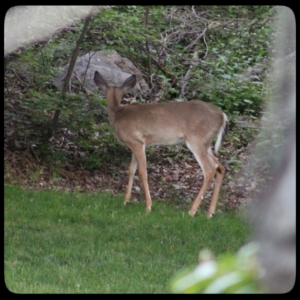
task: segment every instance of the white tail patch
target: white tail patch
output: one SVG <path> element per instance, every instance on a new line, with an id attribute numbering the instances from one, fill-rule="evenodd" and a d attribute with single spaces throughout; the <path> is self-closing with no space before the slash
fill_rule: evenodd
<path id="1" fill-rule="evenodd" d="M 215 151 L 217 155 L 218 151 L 220 148 L 223 137 L 225 133 L 225 131 L 226 125 L 228 121 L 227 117 L 225 113 L 223 113 L 224 118 L 223 125 L 220 129 L 217 139 L 215 146 Z"/>

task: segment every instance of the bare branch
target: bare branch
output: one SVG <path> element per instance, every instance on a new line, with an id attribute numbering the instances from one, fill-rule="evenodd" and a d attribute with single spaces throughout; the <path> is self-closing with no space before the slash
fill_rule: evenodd
<path id="1" fill-rule="evenodd" d="M 79 53 L 80 47 L 81 44 L 87 30 L 92 14 L 90 13 L 87 17 L 85 21 L 84 27 L 79 38 L 76 43 L 76 46 L 73 52 L 69 67 L 68 72 L 65 79 L 62 94 L 63 101 L 64 100 L 66 99 L 66 94 L 68 90 L 68 88 L 75 63 Z M 58 107 L 58 109 L 56 109 L 55 114 L 52 121 L 52 130 L 56 128 L 61 110 L 61 107 Z M 49 133 L 52 135 L 52 132 Z"/>
<path id="2" fill-rule="evenodd" d="M 186 74 L 185 75 L 184 79 L 182 80 L 183 84 L 182 83 L 181 91 L 179 97 L 180 98 L 184 98 L 184 91 L 190 77 L 190 75 L 189 77 L 191 71 L 195 65 L 196 64 L 196 60 L 198 60 L 198 49 L 196 49 L 193 54 L 193 57 L 194 61 L 192 61 L 191 65 L 190 65 L 188 70 Z"/>

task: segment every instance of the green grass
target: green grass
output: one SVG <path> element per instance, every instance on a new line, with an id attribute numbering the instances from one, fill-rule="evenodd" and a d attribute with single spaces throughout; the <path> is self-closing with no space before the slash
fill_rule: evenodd
<path id="1" fill-rule="evenodd" d="M 197 264 L 199 250 L 207 246 L 218 256 L 225 252 L 234 252 L 248 240 L 248 228 L 235 213 L 219 214 L 208 220 L 202 210 L 195 218 L 190 218 L 187 213 L 177 209 L 171 204 L 154 201 L 153 210 L 150 214 L 146 214 L 144 202 L 123 206 L 122 196 L 114 197 L 104 194 L 70 193 L 58 191 L 31 191 L 5 185 L 5 239 L 5 280 L 8 290 L 17 293 L 161 293 L 168 292 L 167 285 L 171 277 L 180 269 Z"/>

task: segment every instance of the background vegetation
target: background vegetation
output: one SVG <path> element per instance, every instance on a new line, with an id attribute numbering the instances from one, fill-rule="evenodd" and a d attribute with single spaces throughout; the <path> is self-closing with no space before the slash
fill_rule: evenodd
<path id="1" fill-rule="evenodd" d="M 200 99 L 211 102 L 221 108 L 229 117 L 247 115 L 254 119 L 258 117 L 269 92 L 264 83 L 269 63 L 269 55 L 272 51 L 270 39 L 273 35 L 271 23 L 274 18 L 274 8 L 266 6 L 112 6 L 92 18 L 80 49 L 81 55 L 93 50 L 113 49 L 119 52 L 122 56 L 130 58 L 142 72 L 151 90 L 148 95 L 141 95 L 141 101 L 165 101 L 181 99 Z M 89 170 L 95 169 L 110 156 L 123 158 L 124 151 L 107 132 L 106 119 L 103 107 L 106 102 L 99 102 L 99 95 L 90 95 L 80 86 L 70 88 L 67 101 L 63 99 L 60 92 L 53 89 L 51 83 L 58 70 L 68 62 L 84 23 L 67 28 L 44 43 L 32 45 L 15 53 L 6 59 L 5 86 L 5 145 L 12 149 L 31 149 L 37 157 L 47 159 L 52 162 L 71 160 L 76 163 L 81 163 Z M 51 121 L 56 107 L 62 107 L 59 124 L 53 129 Z M 78 151 L 76 156 L 65 146 L 74 143 Z M 50 141 L 47 133 L 50 128 L 54 137 Z M 96 151 L 108 147 L 110 151 Z"/>

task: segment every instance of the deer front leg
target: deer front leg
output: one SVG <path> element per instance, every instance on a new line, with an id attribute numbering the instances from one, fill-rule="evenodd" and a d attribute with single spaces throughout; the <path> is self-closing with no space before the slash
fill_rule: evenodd
<path id="1" fill-rule="evenodd" d="M 146 204 L 146 208 L 147 212 L 150 212 L 152 207 L 152 202 L 150 194 L 149 189 L 147 178 L 147 168 L 145 150 L 145 144 L 136 144 L 131 148 L 135 156 L 137 162 L 139 174 L 142 182 L 143 184 L 145 196 Z"/>
<path id="2" fill-rule="evenodd" d="M 130 162 L 129 171 L 129 179 L 125 195 L 124 199 L 124 203 L 125 205 L 130 202 L 132 186 L 134 177 L 136 170 L 137 166 L 137 162 L 135 157 L 133 153 L 132 152 L 131 164 Z"/>

